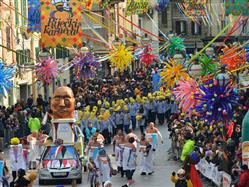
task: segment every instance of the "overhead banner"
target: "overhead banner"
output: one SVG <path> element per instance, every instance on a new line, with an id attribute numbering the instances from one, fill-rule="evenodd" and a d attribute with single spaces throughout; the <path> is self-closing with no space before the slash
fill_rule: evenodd
<path id="1" fill-rule="evenodd" d="M 249 5 L 248 0 L 226 0 L 225 3 L 225 14 L 228 15 L 230 14 L 235 15 L 249 16 Z"/>
<path id="2" fill-rule="evenodd" d="M 91 10 L 92 8 L 92 7 L 94 0 L 83 0 L 82 4 L 83 2 L 83 7 L 88 10 Z"/>
<path id="3" fill-rule="evenodd" d="M 40 19 L 41 15 L 41 11 L 40 0 L 28 0 L 28 25 L 27 32 L 41 32 L 41 21 Z"/>
<path id="4" fill-rule="evenodd" d="M 82 37 L 83 33 L 82 26 L 82 10 L 81 6 L 82 4 L 82 0 L 66 0 L 68 1 L 60 0 L 41 0 L 41 44 L 42 48 L 47 47 L 54 47 L 58 46 L 69 47 L 82 47 Z"/>
<path id="5" fill-rule="evenodd" d="M 126 15 L 129 16 L 135 14 L 141 15 L 142 14 L 146 13 L 148 10 L 148 2 L 149 4 L 148 0 L 127 0 L 126 11 Z"/>

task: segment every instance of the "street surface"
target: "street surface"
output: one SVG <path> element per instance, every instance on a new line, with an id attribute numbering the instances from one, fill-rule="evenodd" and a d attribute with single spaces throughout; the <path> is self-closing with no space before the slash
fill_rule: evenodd
<path id="1" fill-rule="evenodd" d="M 151 176 L 141 176 L 140 173 L 140 155 L 138 158 L 138 163 L 137 161 L 138 166 L 134 175 L 135 184 L 132 185 L 132 187 L 174 187 L 174 185 L 170 180 L 170 178 L 172 171 L 177 171 L 179 168 L 179 163 L 174 161 L 168 161 L 168 157 L 169 157 L 167 152 L 170 147 L 171 143 L 169 139 L 169 134 L 167 130 L 164 125 L 164 127 L 159 127 L 160 132 L 161 132 L 164 139 L 164 144 L 159 143 L 159 147 L 156 153 L 155 168 L 155 173 Z M 125 184 L 127 183 L 126 178 L 121 178 L 119 174 L 117 176 L 113 176 L 111 180 L 113 183 L 113 187 L 120 187 Z M 87 182 L 87 173 L 83 173 L 83 177 L 82 184 L 77 185 L 77 186 L 82 187 L 87 187 L 91 185 Z M 112 146 L 107 146 L 106 149 L 109 155 L 113 154 L 112 153 Z M 109 156 L 111 157 L 114 168 L 116 168 L 116 165 L 113 157 Z M 39 180 L 36 180 L 34 185 L 32 186 L 36 187 L 39 186 L 38 181 Z M 55 187 L 56 185 L 45 185 L 43 186 L 51 187 Z M 137 133 L 140 137 L 140 134 L 137 130 Z M 68 186 L 72 186 L 70 185 L 64 185 L 65 187 Z"/>

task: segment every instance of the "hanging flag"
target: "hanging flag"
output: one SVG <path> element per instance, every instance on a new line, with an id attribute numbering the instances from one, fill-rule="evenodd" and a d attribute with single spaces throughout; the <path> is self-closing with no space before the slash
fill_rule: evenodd
<path id="1" fill-rule="evenodd" d="M 127 0 L 126 12 L 126 16 L 129 16 L 134 14 L 138 14 L 138 15 L 146 13 L 148 11 L 148 7 L 149 1 L 147 0 Z"/>
<path id="2" fill-rule="evenodd" d="M 28 25 L 27 32 L 41 32 L 41 19 L 40 21 L 41 10 L 40 1 L 38 0 L 28 0 Z"/>
<path id="3" fill-rule="evenodd" d="M 235 15 L 249 16 L 249 5 L 248 0 L 226 0 L 225 3 L 225 14 L 228 15 L 230 14 Z"/>
<path id="4" fill-rule="evenodd" d="M 41 44 L 42 48 L 47 47 L 54 47 L 58 46 L 69 47 L 82 47 L 82 37 L 83 33 L 82 26 L 82 14 L 81 16 L 82 6 L 81 8 L 82 3 L 81 0 L 41 0 Z"/>

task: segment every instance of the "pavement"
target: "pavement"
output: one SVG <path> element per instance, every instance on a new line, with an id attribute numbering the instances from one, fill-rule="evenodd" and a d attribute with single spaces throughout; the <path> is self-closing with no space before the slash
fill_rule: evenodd
<path id="1" fill-rule="evenodd" d="M 174 184 L 170 181 L 171 173 L 174 171 L 178 172 L 177 171 L 180 167 L 180 163 L 169 159 L 168 150 L 169 150 L 171 145 L 171 141 L 169 138 L 169 133 L 166 127 L 162 125 L 159 129 L 162 135 L 164 140 L 164 144 L 159 143 L 159 146 L 156 153 L 155 166 L 155 172 L 153 175 L 149 176 L 150 175 L 142 176 L 140 174 L 140 155 L 138 158 L 137 162 L 138 166 L 135 172 L 134 177 L 135 183 L 131 186 L 134 187 L 174 187 Z M 113 183 L 113 187 L 120 187 L 125 184 L 127 183 L 127 182 L 126 178 L 121 178 L 119 174 L 117 175 L 112 177 L 111 180 Z M 83 177 L 82 184 L 78 184 L 77 187 L 87 187 L 91 185 L 87 182 L 87 173 L 83 173 Z M 116 164 L 114 160 L 114 157 L 111 156 L 112 152 L 112 147 L 107 145 L 106 150 L 108 154 L 109 154 L 113 164 L 114 168 L 116 168 Z M 37 187 L 41 185 L 38 184 L 38 179 L 34 182 L 33 187 Z M 42 186 L 50 187 L 54 187 L 57 185 L 44 185 Z M 63 185 L 64 187 L 68 187 L 73 185 Z M 136 133 L 140 136 L 140 132 Z M 208 186 L 210 185 L 204 185 L 206 186 L 204 187 Z"/>

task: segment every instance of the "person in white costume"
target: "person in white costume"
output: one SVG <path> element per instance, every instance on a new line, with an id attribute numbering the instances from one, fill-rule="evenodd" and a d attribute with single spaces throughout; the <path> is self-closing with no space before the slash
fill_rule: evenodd
<path id="1" fill-rule="evenodd" d="M 17 176 L 17 172 L 19 169 L 23 169 L 26 170 L 26 165 L 23 157 L 23 153 L 22 144 L 20 144 L 20 140 L 17 138 L 13 138 L 12 137 L 11 142 L 9 153 L 10 164 L 10 168 L 12 172 L 13 181 L 15 180 Z"/>
<path id="2" fill-rule="evenodd" d="M 108 155 L 107 155 L 105 150 L 103 149 L 99 151 L 99 154 L 97 158 L 97 166 L 99 169 L 99 173 L 100 175 L 99 174 L 103 187 L 105 182 L 110 180 L 111 176 L 111 170 L 112 166 L 111 161 Z"/>
<path id="3" fill-rule="evenodd" d="M 153 161 L 152 157 L 153 153 L 151 144 L 146 140 L 145 135 L 146 134 L 142 134 L 140 144 L 140 150 L 139 150 L 141 153 L 141 175 L 146 175 L 147 172 L 150 176 L 154 172 Z"/>
<path id="4" fill-rule="evenodd" d="M 126 187 L 129 186 L 135 182 L 132 177 L 136 169 L 136 148 L 134 144 L 135 140 L 134 137 L 130 137 L 128 140 L 128 144 L 127 142 L 124 146 L 123 157 L 123 170 L 125 171 L 128 182 L 128 183 L 122 186 L 122 187 Z"/>

